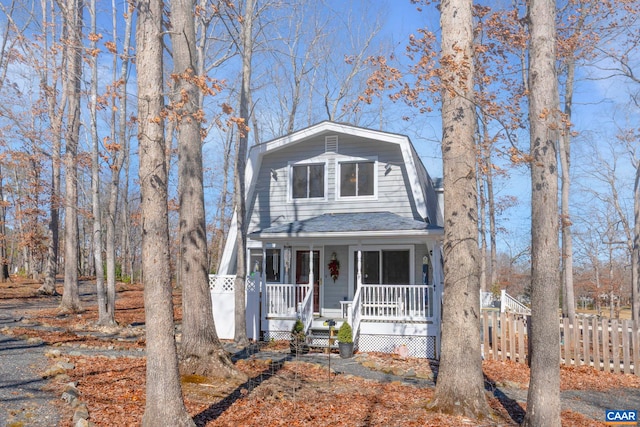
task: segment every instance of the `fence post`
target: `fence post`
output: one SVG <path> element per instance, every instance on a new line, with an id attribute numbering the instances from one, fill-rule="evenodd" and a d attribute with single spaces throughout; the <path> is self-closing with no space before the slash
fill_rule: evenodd
<path id="1" fill-rule="evenodd" d="M 517 325 L 518 343 L 518 363 L 526 363 L 526 353 L 524 345 L 525 326 L 524 324 L 525 320 L 524 315 L 518 319 Z"/>
<path id="2" fill-rule="evenodd" d="M 620 373 L 620 368 L 619 345 L 619 334 L 618 319 L 611 319 L 611 326 L 612 332 L 611 330 L 612 356 L 613 362 L 614 364 L 613 369 L 614 373 Z"/>
<path id="3" fill-rule="evenodd" d="M 492 321 L 492 327 L 491 336 L 492 344 L 491 342 L 492 350 L 492 360 L 498 360 L 498 341 L 499 317 L 499 313 L 493 312 L 491 313 Z"/>
<path id="4" fill-rule="evenodd" d="M 574 338 L 572 342 L 573 354 L 573 365 L 578 366 L 581 360 L 580 351 L 580 331 L 579 322 L 576 315 L 571 321 L 573 328 L 573 336 Z"/>
<path id="5" fill-rule="evenodd" d="M 583 351 L 583 359 L 581 364 L 584 365 L 590 366 L 590 348 L 589 341 L 590 343 L 589 336 L 589 323 L 587 318 L 583 315 L 581 324 L 582 326 Z"/>
<path id="6" fill-rule="evenodd" d="M 629 329 L 629 322 L 626 318 L 622 322 L 622 337 L 623 355 L 624 373 L 629 375 L 631 366 L 630 350 Z"/>
<path id="7" fill-rule="evenodd" d="M 597 370 L 601 370 L 600 359 L 601 361 L 600 354 L 599 325 L 598 319 L 595 316 L 592 320 L 593 338 L 594 362 L 594 368 Z"/>
<path id="8" fill-rule="evenodd" d="M 489 360 L 489 355 L 491 352 L 490 345 L 489 332 L 490 334 L 489 321 L 488 313 L 485 309 L 483 312 L 483 342 L 484 356 L 485 360 Z"/>
<path id="9" fill-rule="evenodd" d="M 501 312 L 500 317 L 500 351 L 501 355 L 500 360 L 505 361 L 507 358 L 507 334 L 506 336 L 507 324 L 508 323 L 506 314 Z"/>
<path id="10" fill-rule="evenodd" d="M 632 333 L 633 355 L 633 361 L 634 365 L 633 372 L 636 375 L 640 376 L 640 339 L 639 334 L 640 330 L 639 326 L 639 322 L 637 319 L 632 321 Z"/>
<path id="11" fill-rule="evenodd" d="M 609 342 L 609 320 L 603 317 L 601 321 L 602 325 L 602 334 L 603 350 L 602 354 L 603 360 L 603 370 L 607 373 L 611 371 L 610 351 Z"/>
<path id="12" fill-rule="evenodd" d="M 565 365 L 570 366 L 571 364 L 571 343 L 573 340 L 573 335 L 569 326 L 569 319 L 565 317 L 562 320 L 562 330 L 564 333 L 564 340 L 562 343 L 562 353 Z"/>
<path id="13" fill-rule="evenodd" d="M 510 360 L 514 362 L 516 361 L 516 350 L 515 346 L 516 338 L 515 333 L 516 335 L 516 329 L 517 317 L 515 313 L 508 313 L 509 325 L 509 348 Z"/>

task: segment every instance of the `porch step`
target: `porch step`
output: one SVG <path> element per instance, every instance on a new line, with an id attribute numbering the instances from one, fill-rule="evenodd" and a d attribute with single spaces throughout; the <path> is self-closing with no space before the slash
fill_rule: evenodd
<path id="1" fill-rule="evenodd" d="M 314 319 L 313 323 L 307 334 L 309 342 L 309 346 L 313 348 L 329 348 L 330 326 L 324 324 L 324 319 Z M 337 339 L 337 331 L 342 322 L 336 321 L 336 325 L 334 327 L 334 339 L 333 343 L 330 347 L 336 349 L 338 348 Z"/>

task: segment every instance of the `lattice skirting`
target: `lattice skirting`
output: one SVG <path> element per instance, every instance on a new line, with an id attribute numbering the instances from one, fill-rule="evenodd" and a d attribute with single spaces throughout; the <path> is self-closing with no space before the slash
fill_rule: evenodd
<path id="1" fill-rule="evenodd" d="M 264 341 L 268 342 L 272 340 L 276 341 L 285 340 L 290 340 L 291 336 L 291 332 L 289 331 L 264 331 L 263 333 Z"/>
<path id="2" fill-rule="evenodd" d="M 358 344 L 358 351 L 363 352 L 374 352 L 393 353 L 394 349 L 404 344 L 408 347 L 409 357 L 426 358 L 436 359 L 436 336 L 404 336 L 378 335 L 366 335 L 360 334 Z"/>
<path id="3" fill-rule="evenodd" d="M 384 335 L 364 335 L 360 334 L 358 344 L 358 351 L 363 352 L 372 352 L 393 353 L 395 349 L 401 345 L 407 345 L 409 356 L 419 358 L 425 358 L 436 359 L 436 336 L 416 336 L 412 337 L 408 336 L 404 337 L 400 336 Z M 264 341 L 271 341 L 290 340 L 290 331 L 264 331 Z"/>

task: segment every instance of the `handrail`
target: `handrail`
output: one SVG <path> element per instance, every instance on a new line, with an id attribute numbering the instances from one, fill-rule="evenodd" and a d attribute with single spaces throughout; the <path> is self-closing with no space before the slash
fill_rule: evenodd
<path id="1" fill-rule="evenodd" d="M 302 322 L 304 326 L 304 331 L 306 334 L 311 326 L 313 319 L 313 292 L 311 292 L 311 284 L 298 286 L 305 286 L 307 287 L 305 296 L 302 302 L 298 303 L 298 310 L 297 315 Z"/>
<path id="2" fill-rule="evenodd" d="M 512 297 L 503 289 L 501 292 L 501 313 L 508 312 L 512 312 L 517 314 L 530 315 L 531 311 L 529 307 L 526 306 L 519 301 Z"/>
<path id="3" fill-rule="evenodd" d="M 362 315 L 361 312 L 361 287 L 358 288 L 353 298 L 352 303 L 348 310 L 348 321 L 352 327 L 352 332 L 354 345 L 357 347 L 358 343 L 360 328 L 359 330 Z"/>

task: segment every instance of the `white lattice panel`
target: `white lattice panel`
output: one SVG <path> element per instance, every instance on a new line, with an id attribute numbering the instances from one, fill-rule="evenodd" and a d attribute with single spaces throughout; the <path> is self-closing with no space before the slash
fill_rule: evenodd
<path id="1" fill-rule="evenodd" d="M 406 345 L 409 351 L 409 356 L 420 358 L 436 358 L 436 353 L 435 349 L 436 345 L 436 337 L 432 336 L 420 337 L 409 337 L 382 335 L 364 335 L 360 334 L 358 342 L 358 350 L 362 352 L 374 352 L 393 353 L 394 350 L 401 345 Z"/>
<path id="2" fill-rule="evenodd" d="M 291 336 L 291 335 L 290 331 L 265 331 L 263 335 L 263 339 L 267 342 L 272 340 L 276 341 L 285 340 L 290 340 Z"/>
<path id="3" fill-rule="evenodd" d="M 235 276 L 229 275 L 222 276 L 220 275 L 209 275 L 209 284 L 211 292 L 224 293 L 233 293 L 235 288 L 234 286 Z"/>

